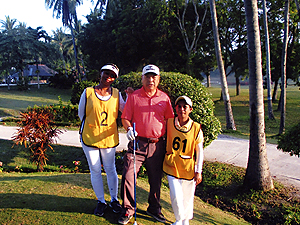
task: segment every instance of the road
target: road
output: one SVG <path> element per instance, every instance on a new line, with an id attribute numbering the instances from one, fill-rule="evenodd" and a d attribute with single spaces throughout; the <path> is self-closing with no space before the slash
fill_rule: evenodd
<path id="1" fill-rule="evenodd" d="M 216 161 L 220 162 L 246 168 L 248 159 L 249 144 L 249 140 L 239 139 L 224 135 L 219 135 L 217 139 L 212 142 L 204 151 L 204 160 L 209 161 Z M 267 153 L 271 176 L 286 185 L 295 187 L 300 193 L 300 158 L 292 156 L 277 149 L 276 145 L 272 144 L 267 144 Z M 64 131 L 57 140 L 57 144 L 72 146 L 81 147 L 78 131 Z M 0 125 L 0 139 L 10 140 L 17 129 L 17 127 L 13 127 Z M 126 134 L 122 133 L 119 133 L 120 143 L 116 151 L 127 149 L 127 142 Z"/>

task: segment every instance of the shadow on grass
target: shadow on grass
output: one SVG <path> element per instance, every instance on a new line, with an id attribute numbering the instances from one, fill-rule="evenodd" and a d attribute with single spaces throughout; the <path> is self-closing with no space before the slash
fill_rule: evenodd
<path id="1" fill-rule="evenodd" d="M 61 171 L 65 169 L 69 170 L 69 171 L 75 168 L 74 161 L 80 161 L 81 163 L 79 167 L 80 171 L 89 172 L 88 165 L 83 150 L 79 147 L 67 146 L 52 144 L 53 150 L 48 149 L 46 153 L 48 156 L 47 166 L 45 166 L 45 171 Z M 5 169 L 7 166 L 9 171 L 26 172 L 37 172 L 36 170 L 37 166 L 29 161 L 30 157 L 30 150 L 24 147 L 24 145 L 15 145 L 12 140 L 6 140 L 0 139 L 0 161 L 4 162 L 3 163 Z M 15 170 L 15 167 L 18 167 L 18 170 Z"/>

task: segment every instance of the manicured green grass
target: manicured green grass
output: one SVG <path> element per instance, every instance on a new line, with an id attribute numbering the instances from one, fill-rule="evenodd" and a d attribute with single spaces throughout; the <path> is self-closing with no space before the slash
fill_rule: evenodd
<path id="1" fill-rule="evenodd" d="M 15 87 L 8 91 L 6 87 L 0 87 L 0 117 L 5 117 L 9 116 L 18 117 L 20 112 L 25 110 L 29 106 L 58 104 L 59 102 L 58 96 L 60 96 L 63 104 L 67 104 L 69 102 L 71 95 L 71 90 L 56 89 L 46 86 L 42 86 L 38 91 L 37 86 L 32 86 L 30 90 L 26 91 L 18 91 Z M 231 132 L 226 130 L 226 125 L 224 105 L 223 101 L 220 101 L 221 87 L 211 87 L 207 89 L 212 95 L 213 100 L 215 103 L 215 114 L 221 121 L 223 131 L 231 135 L 244 138 L 248 138 L 249 134 L 249 91 L 248 86 L 241 86 L 240 95 L 236 97 L 235 86 L 229 86 L 229 91 L 232 108 L 237 130 L 236 132 Z M 300 122 L 300 118 L 299 114 L 300 110 L 300 92 L 298 86 L 289 85 L 287 88 L 286 121 L 286 129 L 288 129 L 295 124 Z M 275 120 L 269 120 L 267 112 L 267 91 L 264 89 L 265 109 L 265 129 L 268 142 L 273 143 L 277 143 L 277 136 L 279 131 L 280 119 L 280 112 L 277 111 L 278 105 L 278 100 L 273 103 L 273 109 Z M 279 89 L 278 96 L 281 94 Z"/>
<path id="2" fill-rule="evenodd" d="M 54 172 L 32 173 L 25 173 L 26 170 L 32 171 L 34 167 L 27 158 L 28 154 L 25 148 L 15 147 L 11 149 L 12 141 L 0 140 L 0 158 L 3 163 L 3 170 L 18 171 L 22 172 L 0 172 L 0 224 L 116 224 L 119 216 L 115 214 L 108 208 L 104 217 L 97 217 L 93 215 L 93 211 L 96 205 L 96 199 L 90 183 L 90 173 L 70 173 Z M 205 203 L 199 198 L 195 196 L 194 217 L 190 224 L 247 224 L 245 221 Z M 55 154 L 49 153 L 49 163 L 53 167 L 46 170 L 61 171 L 60 165 L 64 165 L 63 170 L 69 172 L 74 172 L 74 166 L 71 161 L 80 159 L 82 163 L 81 166 L 86 166 L 86 160 L 81 157 L 83 153 L 81 148 L 66 146 L 54 145 Z M 137 217 L 138 224 L 162 224 L 155 221 L 146 214 L 149 186 L 146 178 L 139 178 L 137 182 L 137 200 L 138 204 Z M 162 211 L 168 220 L 169 224 L 175 221 L 169 197 L 169 191 L 166 178 L 164 179 L 161 196 Z M 106 183 L 105 175 L 103 172 L 105 188 L 105 199 L 109 201 L 108 189 Z"/>
<path id="3" fill-rule="evenodd" d="M 240 95 L 237 96 L 235 90 L 235 86 L 230 86 L 229 89 L 230 98 L 233 112 L 234 119 L 236 124 L 237 132 L 233 132 L 229 135 L 233 135 L 241 137 L 248 138 L 249 134 L 249 91 L 248 86 L 242 86 L 241 88 Z M 300 122 L 300 92 L 298 86 L 289 85 L 287 88 L 286 120 L 286 129 Z M 276 120 L 268 120 L 268 111 L 267 94 L 267 90 L 264 90 L 265 116 L 265 127 L 266 137 L 269 139 L 268 142 L 276 142 L 276 140 L 274 141 L 279 132 L 280 118 L 280 111 L 277 110 L 278 106 L 278 100 L 273 103 L 273 112 Z M 226 132 L 226 121 L 225 114 L 224 105 L 223 101 L 220 101 L 221 88 L 213 87 L 207 88 L 212 95 L 215 105 L 215 115 L 220 119 L 222 126 L 223 131 Z M 280 96 L 280 90 L 278 94 Z"/>
<path id="4" fill-rule="evenodd" d="M 20 91 L 15 87 L 11 87 L 10 91 L 5 87 L 0 87 L 0 117 L 4 117 L 11 116 L 18 117 L 20 112 L 25 110 L 29 106 L 33 107 L 35 105 L 39 106 L 44 105 L 58 104 L 59 102 L 58 96 L 60 96 L 62 100 L 65 104 L 70 100 L 71 90 L 60 89 L 56 89 L 49 87 L 45 85 L 42 85 L 39 90 L 36 86 L 30 86 L 30 90 L 26 91 Z"/>

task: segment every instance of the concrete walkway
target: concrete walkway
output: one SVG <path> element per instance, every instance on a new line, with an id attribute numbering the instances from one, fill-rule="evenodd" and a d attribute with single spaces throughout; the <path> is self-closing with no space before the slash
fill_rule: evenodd
<path id="1" fill-rule="evenodd" d="M 247 140 L 235 138 L 223 135 L 219 135 L 218 139 L 214 140 L 204 151 L 204 159 L 207 161 L 216 161 L 234 165 L 237 166 L 246 168 L 247 166 L 249 146 L 249 141 Z M 300 191 L 300 158 L 292 156 L 277 149 L 275 144 L 267 144 L 267 152 L 270 170 L 272 177 L 277 179 L 286 185 L 291 185 Z M 57 140 L 57 144 L 80 147 L 79 135 L 78 131 L 66 131 L 61 134 Z M 17 127 L 4 126 L 0 125 L 0 139 L 10 140 L 17 129 Z M 126 134 L 121 133 L 119 135 L 120 143 L 116 151 L 120 151 L 127 148 L 127 142 Z"/>

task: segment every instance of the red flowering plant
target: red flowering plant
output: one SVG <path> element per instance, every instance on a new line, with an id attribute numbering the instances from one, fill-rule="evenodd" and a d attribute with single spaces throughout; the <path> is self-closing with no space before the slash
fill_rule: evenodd
<path id="1" fill-rule="evenodd" d="M 34 109 L 25 113 L 21 113 L 21 121 L 18 122 L 19 127 L 16 133 L 13 137 L 13 139 L 16 145 L 23 145 L 30 150 L 31 154 L 31 160 L 37 164 L 37 171 L 43 171 L 47 161 L 48 160 L 46 152 L 48 148 L 49 149 L 54 150 L 51 146 L 55 141 L 55 139 L 62 131 L 56 127 L 52 121 L 53 119 L 53 115 L 48 109 L 44 108 L 37 108 L 39 109 Z"/>

